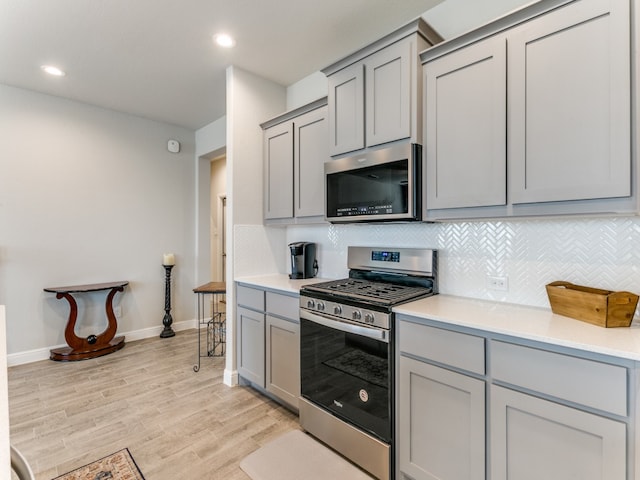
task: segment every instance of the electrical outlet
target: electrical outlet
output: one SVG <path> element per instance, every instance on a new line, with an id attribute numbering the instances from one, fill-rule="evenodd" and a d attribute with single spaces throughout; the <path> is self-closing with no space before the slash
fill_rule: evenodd
<path id="1" fill-rule="evenodd" d="M 499 291 L 508 291 L 508 276 L 487 276 L 487 285 L 489 289 Z"/>
<path id="2" fill-rule="evenodd" d="M 112 309 L 114 310 L 114 314 L 116 318 L 121 318 L 122 310 L 121 311 L 121 306 L 116 306 Z"/>

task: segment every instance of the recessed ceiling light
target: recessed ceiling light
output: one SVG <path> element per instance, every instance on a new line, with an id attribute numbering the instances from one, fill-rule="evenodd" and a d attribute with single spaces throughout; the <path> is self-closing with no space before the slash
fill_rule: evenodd
<path id="1" fill-rule="evenodd" d="M 65 76 L 65 72 L 60 69 L 57 67 L 50 65 L 42 65 L 41 68 L 43 71 L 51 75 L 56 76 Z"/>
<path id="2" fill-rule="evenodd" d="M 221 33 L 214 36 L 214 39 L 217 45 L 218 45 L 225 48 L 230 48 L 234 46 L 235 45 L 235 41 L 230 35 L 223 33 Z"/>

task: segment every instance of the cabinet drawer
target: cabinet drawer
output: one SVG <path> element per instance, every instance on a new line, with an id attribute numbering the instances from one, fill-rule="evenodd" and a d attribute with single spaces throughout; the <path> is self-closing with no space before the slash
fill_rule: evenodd
<path id="1" fill-rule="evenodd" d="M 405 321 L 399 321 L 399 340 L 400 351 L 404 352 L 468 371 L 483 375 L 485 374 L 485 338 Z"/>
<path id="2" fill-rule="evenodd" d="M 299 298 L 271 292 L 266 292 L 266 311 L 271 314 L 297 321 L 299 320 Z"/>
<path id="3" fill-rule="evenodd" d="M 240 285 L 238 285 L 236 291 L 237 304 L 259 311 L 264 311 L 265 307 L 265 291 Z"/>
<path id="4" fill-rule="evenodd" d="M 622 366 L 607 364 L 595 361 L 498 341 L 491 341 L 491 370 L 493 379 L 562 399 L 623 416 L 627 416 L 627 369 Z"/>

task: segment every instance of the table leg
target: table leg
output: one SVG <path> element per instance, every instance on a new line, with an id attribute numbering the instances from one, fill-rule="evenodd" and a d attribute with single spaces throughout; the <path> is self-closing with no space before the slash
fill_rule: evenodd
<path id="1" fill-rule="evenodd" d="M 90 335 L 86 338 L 78 337 L 75 332 L 75 327 L 77 319 L 77 304 L 73 296 L 69 293 L 57 293 L 56 299 L 66 298 L 70 306 L 70 312 L 65 331 L 65 339 L 69 347 L 64 347 L 50 350 L 50 359 L 58 361 L 73 361 L 93 358 L 111 353 L 122 348 L 125 344 L 123 336 L 115 337 L 117 329 L 117 320 L 113 311 L 112 301 L 116 293 L 123 291 L 124 287 L 116 287 L 111 289 L 106 299 L 105 308 L 108 324 L 105 330 L 98 335 Z"/>

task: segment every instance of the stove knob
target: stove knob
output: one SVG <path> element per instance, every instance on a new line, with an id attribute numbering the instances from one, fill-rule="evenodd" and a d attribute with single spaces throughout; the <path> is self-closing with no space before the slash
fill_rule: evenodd
<path id="1" fill-rule="evenodd" d="M 333 309 L 334 314 L 337 315 L 341 315 L 342 313 L 342 307 L 339 305 L 335 305 Z"/>
<path id="2" fill-rule="evenodd" d="M 323 302 L 319 301 L 318 300 L 317 306 L 317 310 L 320 311 L 324 311 L 325 309 L 325 304 Z"/>
<path id="3" fill-rule="evenodd" d="M 316 308 L 315 307 L 315 301 L 311 299 L 307 300 L 307 308 L 312 309 Z"/>
<path id="4" fill-rule="evenodd" d="M 365 323 L 373 324 L 374 322 L 374 315 L 371 313 L 366 313 L 365 316 Z"/>
<path id="5" fill-rule="evenodd" d="M 360 311 L 358 310 L 354 310 L 352 314 L 352 318 L 355 320 L 360 320 L 362 316 Z"/>

